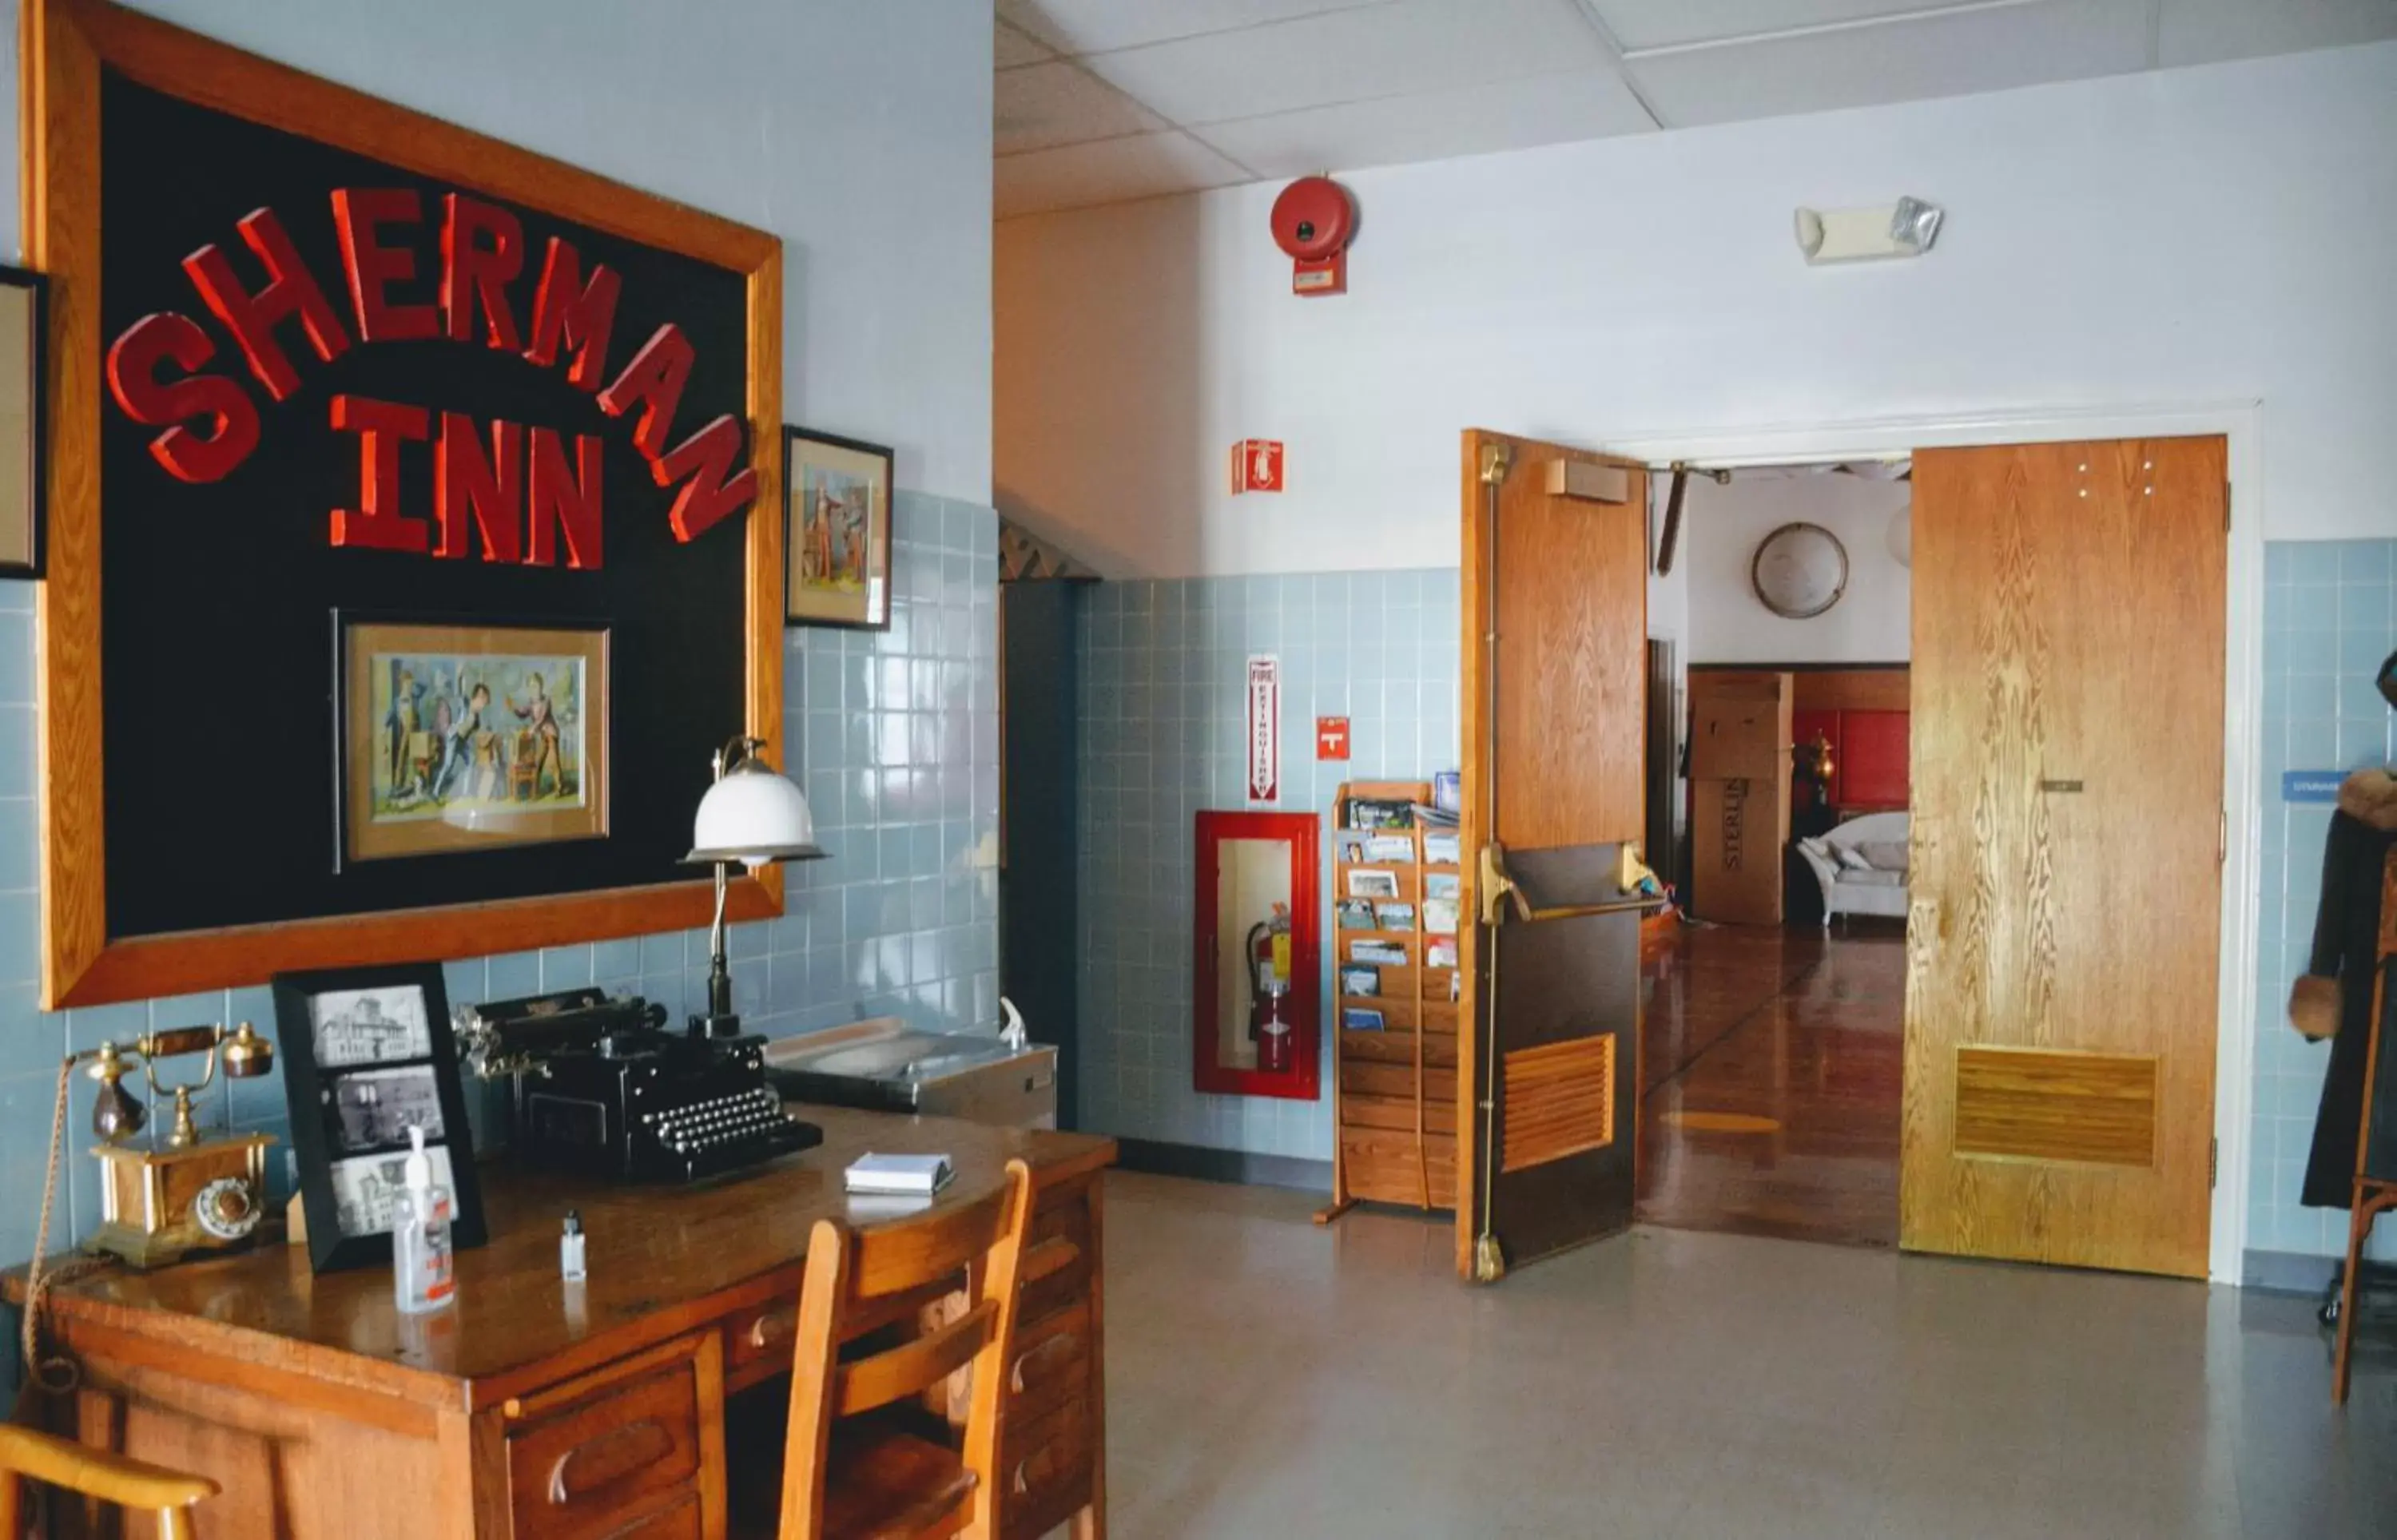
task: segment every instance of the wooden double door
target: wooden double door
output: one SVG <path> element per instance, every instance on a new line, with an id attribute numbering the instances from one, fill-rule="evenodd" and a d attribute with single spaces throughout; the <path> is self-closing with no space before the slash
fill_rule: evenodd
<path id="1" fill-rule="evenodd" d="M 1900 1236 L 1906 1249 L 2203 1277 L 2208 1253 L 2220 904 L 2228 501 L 2224 441 L 2194 438 L 1923 450 L 1914 458 L 1911 850 Z M 1627 859 L 1642 832 L 1648 497 L 1644 468 L 1589 451 L 1475 430 L 1464 435 L 1465 844 L 1474 911 L 1464 938 L 1458 1241 L 1459 1271 L 1487 1281 L 1526 1261 L 1628 1227 L 1637 1186 L 1639 1055 L 1638 901 Z"/>

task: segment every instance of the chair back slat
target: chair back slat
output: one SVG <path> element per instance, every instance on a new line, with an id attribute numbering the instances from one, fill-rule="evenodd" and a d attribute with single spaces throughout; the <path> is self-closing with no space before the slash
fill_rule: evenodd
<path id="1" fill-rule="evenodd" d="M 835 1416 L 850 1416 L 888 1405 L 904 1397 L 923 1392 L 963 1367 L 989 1343 L 997 1329 L 998 1314 L 996 1303 L 986 1298 L 952 1321 L 895 1348 L 841 1365 L 835 1398 Z"/>
<path id="2" fill-rule="evenodd" d="M 850 1295 L 854 1300 L 870 1299 L 934 1282 L 982 1259 L 998 1241 L 1008 1219 L 1008 1189 L 1004 1188 L 984 1199 L 952 1207 L 939 1207 L 918 1217 L 852 1233 L 853 1255 L 850 1273 Z"/>

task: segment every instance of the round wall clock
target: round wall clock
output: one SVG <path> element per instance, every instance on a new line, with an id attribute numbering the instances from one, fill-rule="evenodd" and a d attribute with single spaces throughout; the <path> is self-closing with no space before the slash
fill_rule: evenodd
<path id="1" fill-rule="evenodd" d="M 1830 531 L 1817 524 L 1801 522 L 1784 524 L 1766 537 L 1757 549 L 1751 566 L 1751 585 L 1759 600 L 1776 616 L 1796 619 L 1814 617 L 1829 610 L 1841 598 L 1849 575 L 1848 558 L 1842 544 Z"/>

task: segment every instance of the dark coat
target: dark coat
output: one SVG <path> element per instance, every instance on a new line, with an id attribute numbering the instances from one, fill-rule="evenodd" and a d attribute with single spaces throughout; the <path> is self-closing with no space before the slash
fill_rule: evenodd
<path id="1" fill-rule="evenodd" d="M 2346 1208 L 2350 1204 L 2364 1105 L 2385 860 L 2397 839 L 2397 772 L 2369 769 L 2356 772 L 2342 785 L 2325 851 L 2321 901 L 2307 977 L 2299 979 L 2291 1000 L 2291 1019 L 2307 1034 L 2319 1036 L 2336 1012 L 2335 1034 L 2301 1199 L 2307 1206 Z M 2397 1151 L 2376 1148 L 2376 1165 L 2397 1163 Z M 2383 1042 L 2383 1055 L 2397 1051 L 2397 1042 Z"/>

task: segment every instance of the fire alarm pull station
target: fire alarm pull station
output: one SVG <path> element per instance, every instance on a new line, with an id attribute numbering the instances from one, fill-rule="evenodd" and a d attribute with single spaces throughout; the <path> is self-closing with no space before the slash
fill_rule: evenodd
<path id="1" fill-rule="evenodd" d="M 1292 292 L 1302 296 L 1333 295 L 1346 292 L 1346 250 L 1355 232 L 1355 207 L 1346 188 L 1326 176 L 1310 176 L 1291 183 L 1278 197 L 1271 213 L 1272 231 L 1278 246 L 1293 259 Z"/>
<path id="2" fill-rule="evenodd" d="M 1238 442 L 1232 446 L 1230 471 L 1231 490 L 1234 495 L 1249 492 L 1279 492 L 1283 490 L 1285 454 L 1281 441 L 1252 439 Z"/>

